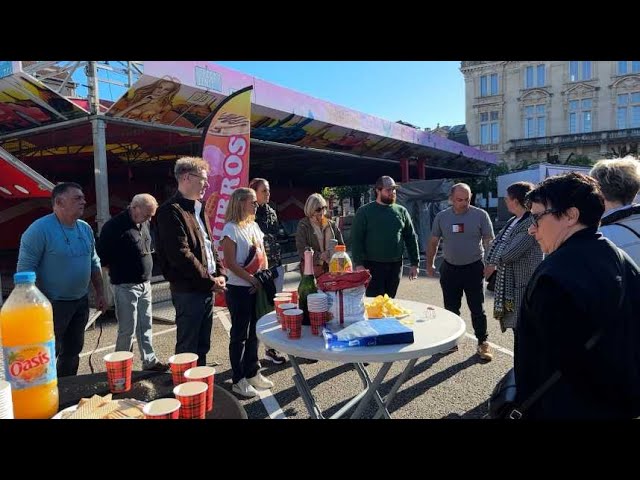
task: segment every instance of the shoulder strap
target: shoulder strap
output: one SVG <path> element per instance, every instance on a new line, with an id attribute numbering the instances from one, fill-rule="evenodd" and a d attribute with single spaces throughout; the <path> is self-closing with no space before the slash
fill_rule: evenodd
<path id="1" fill-rule="evenodd" d="M 624 228 L 628 230 L 633 233 L 636 237 L 640 238 L 640 234 L 636 231 L 630 227 L 624 224 L 615 222 L 605 226 L 611 226 L 616 225 Z"/>

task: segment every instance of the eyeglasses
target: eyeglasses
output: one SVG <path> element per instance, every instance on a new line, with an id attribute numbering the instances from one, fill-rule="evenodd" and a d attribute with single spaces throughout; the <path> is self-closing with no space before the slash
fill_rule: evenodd
<path id="1" fill-rule="evenodd" d="M 537 228 L 538 228 L 538 224 L 540 219 L 541 218 L 545 215 L 551 213 L 558 213 L 558 210 L 557 210 L 553 208 L 549 208 L 539 213 L 532 213 L 531 216 L 533 220 L 533 225 Z"/>
<path id="2" fill-rule="evenodd" d="M 314 210 L 316 211 L 314 212 L 319 213 L 323 211 L 325 211 L 329 208 L 326 206 L 322 206 L 324 207 L 319 207 Z"/>
<path id="3" fill-rule="evenodd" d="M 203 177 L 199 175 L 191 173 L 188 173 L 188 175 L 195 177 L 202 181 L 207 182 L 208 182 L 208 178 L 207 177 Z"/>

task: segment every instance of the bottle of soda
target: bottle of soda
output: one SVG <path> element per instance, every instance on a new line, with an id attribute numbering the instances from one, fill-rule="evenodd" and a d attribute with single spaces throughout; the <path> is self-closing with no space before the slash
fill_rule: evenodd
<path id="1" fill-rule="evenodd" d="M 313 268 L 313 249 L 309 247 L 304 251 L 304 272 L 298 288 L 298 303 L 299 307 L 303 312 L 303 317 L 302 324 L 306 325 L 310 325 L 310 321 L 307 302 L 307 296 L 313 293 L 317 293 L 317 286 Z"/>
<path id="2" fill-rule="evenodd" d="M 5 379 L 11 384 L 14 415 L 15 419 L 49 419 L 57 413 L 59 405 L 57 382 L 53 315 L 51 303 L 35 285 L 36 276 L 35 272 L 19 272 L 14 275 L 15 287 L 0 311 L 0 328 L 2 332 L 2 342 Z"/>
<path id="3" fill-rule="evenodd" d="M 347 254 L 345 245 L 335 245 L 335 252 L 332 256 L 329 263 L 329 273 L 343 273 L 352 272 L 353 270 L 352 262 L 348 254 Z"/>

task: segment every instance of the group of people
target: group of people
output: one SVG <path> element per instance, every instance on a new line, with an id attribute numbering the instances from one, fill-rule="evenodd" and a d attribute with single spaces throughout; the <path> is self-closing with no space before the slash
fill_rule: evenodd
<path id="1" fill-rule="evenodd" d="M 637 315 L 640 250 L 640 206 L 633 203 L 640 190 L 640 167 L 638 161 L 629 157 L 597 162 L 589 176 L 575 173 L 549 178 L 537 185 L 518 181 L 507 188 L 506 205 L 513 216 L 495 237 L 488 213 L 471 205 L 471 188 L 463 183 L 454 184 L 449 193 L 450 207 L 436 214 L 426 248 L 426 272 L 436 276 L 435 256 L 441 242 L 443 259 L 438 275 L 445 308 L 459 315 L 463 292 L 470 310 L 479 358 L 491 361 L 484 305 L 484 281 L 491 278 L 494 292 L 493 315 L 504 331 L 510 327 L 515 333 L 515 368 L 520 402 L 530 398 L 555 373 L 554 385 L 527 409 L 530 418 L 612 417 L 636 414 L 640 385 L 636 376 Z M 72 182 L 57 184 L 52 193 L 53 212 L 35 221 L 21 237 L 17 271 L 36 271 L 39 285 L 53 306 L 58 376 L 76 375 L 89 313 L 88 291 L 90 282 L 96 291 L 96 308 L 106 310 L 101 270 L 109 270 L 118 324 L 117 350 L 131 350 L 136 338 L 145 370 L 167 371 L 168 365 L 158 360 L 152 345 L 151 279 L 154 249 L 163 275 L 169 283 L 176 314 L 176 353 L 197 352 L 199 365 L 205 365 L 210 346 L 215 295 L 224 292 L 231 317 L 229 354 L 233 375 L 233 392 L 249 398 L 274 384 L 260 373 L 256 327 L 256 292 L 264 286 L 257 273 L 268 270 L 277 292 L 283 291 L 284 275 L 278 238 L 281 227 L 275 210 L 269 205 L 271 187 L 266 179 L 257 178 L 232 193 L 226 212 L 221 244 L 225 259 L 223 268 L 202 203 L 208 184 L 209 164 L 199 157 L 184 157 L 175 162 L 176 193 L 160 206 L 150 194 L 136 194 L 128 208 L 105 223 L 97 243 L 89 225 L 81 219 L 86 202 L 80 185 Z M 384 175 L 375 182 L 376 200 L 358 209 L 352 227 L 352 257 L 355 270 L 367 269 L 373 275 L 365 293 L 371 297 L 384 294 L 395 297 L 402 276 L 404 249 L 409 257 L 409 280 L 418 278 L 419 242 L 407 209 L 396 203 L 398 186 L 392 178 Z M 327 215 L 327 201 L 316 192 L 307 198 L 296 234 L 296 248 L 301 257 L 305 249 L 312 247 L 315 276 L 327 272 L 332 244 L 345 244 L 338 226 Z M 275 363 L 284 363 L 287 358 L 267 346 L 266 356 Z M 155 235 L 151 235 L 150 220 L 155 216 Z"/>

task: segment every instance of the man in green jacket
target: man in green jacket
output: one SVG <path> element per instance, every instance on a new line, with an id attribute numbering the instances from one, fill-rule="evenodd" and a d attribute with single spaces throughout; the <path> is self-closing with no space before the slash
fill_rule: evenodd
<path id="1" fill-rule="evenodd" d="M 369 269 L 372 277 L 366 292 L 367 297 L 387 294 L 391 299 L 395 297 L 402 273 L 403 243 L 407 249 L 411 265 L 409 280 L 417 279 L 419 260 L 418 240 L 409 214 L 406 208 L 396 203 L 396 190 L 398 186 L 390 176 L 382 176 L 375 182 L 376 200 L 358 209 L 352 227 L 352 257 L 357 270 Z"/>

